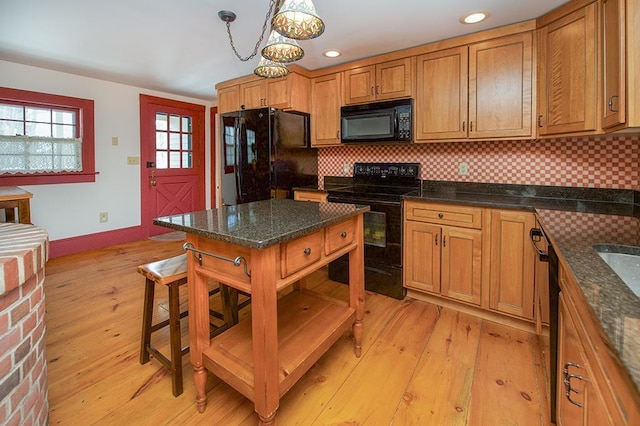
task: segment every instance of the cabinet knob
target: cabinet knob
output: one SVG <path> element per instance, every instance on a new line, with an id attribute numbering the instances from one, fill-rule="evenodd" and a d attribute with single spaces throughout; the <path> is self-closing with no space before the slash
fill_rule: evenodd
<path id="1" fill-rule="evenodd" d="M 346 238 L 347 236 L 347 232 L 343 231 L 343 233 L 342 231 L 340 235 L 342 238 Z"/>
<path id="2" fill-rule="evenodd" d="M 443 213 L 438 213 L 438 218 L 441 219 L 444 217 Z"/>
<path id="3" fill-rule="evenodd" d="M 306 255 L 310 255 L 311 253 L 311 249 L 309 248 L 305 248 L 304 250 L 304 254 Z"/>

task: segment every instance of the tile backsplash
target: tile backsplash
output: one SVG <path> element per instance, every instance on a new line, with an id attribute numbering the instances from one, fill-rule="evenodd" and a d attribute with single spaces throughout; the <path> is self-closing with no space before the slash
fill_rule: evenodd
<path id="1" fill-rule="evenodd" d="M 343 146 L 318 149 L 318 164 L 319 182 L 323 182 L 324 176 L 351 176 L 354 162 L 418 162 L 422 164 L 421 178 L 425 180 L 520 184 L 640 190 L 640 136 L 636 135 L 561 138 L 529 141 L 482 141 L 396 145 Z M 460 162 L 468 163 L 468 176 L 458 175 Z M 349 168 L 349 174 L 344 172 L 345 163 Z"/>

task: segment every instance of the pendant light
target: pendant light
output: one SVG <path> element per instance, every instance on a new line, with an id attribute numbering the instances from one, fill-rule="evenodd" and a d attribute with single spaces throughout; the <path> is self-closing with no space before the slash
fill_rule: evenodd
<path id="1" fill-rule="evenodd" d="M 323 21 L 317 14 L 314 6 L 312 0 L 285 0 L 274 17 L 272 21 L 273 28 L 281 34 L 287 37 L 297 40 L 306 40 L 318 37 L 324 32 L 325 26 Z"/>
<path id="2" fill-rule="evenodd" d="M 280 34 L 276 31 L 272 30 L 269 36 L 268 42 L 261 52 L 263 57 L 275 62 L 284 63 L 294 62 L 301 59 L 304 55 L 304 51 L 295 40 L 286 37 Z"/>
<path id="3" fill-rule="evenodd" d="M 258 66 L 254 70 L 254 74 L 266 78 L 276 78 L 283 77 L 289 74 L 289 70 L 287 68 L 284 64 L 275 62 L 268 59 L 264 57 L 262 57 L 259 62 Z"/>

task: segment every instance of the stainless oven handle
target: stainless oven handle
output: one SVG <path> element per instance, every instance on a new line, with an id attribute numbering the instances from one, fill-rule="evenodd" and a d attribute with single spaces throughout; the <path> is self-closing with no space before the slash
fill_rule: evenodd
<path id="1" fill-rule="evenodd" d="M 548 240 L 542 229 L 538 228 L 532 228 L 530 231 L 530 238 L 531 242 L 539 257 L 540 261 L 545 262 L 549 262 L 549 256 L 548 251 L 540 250 L 536 244 L 543 239 L 549 244 Z"/>

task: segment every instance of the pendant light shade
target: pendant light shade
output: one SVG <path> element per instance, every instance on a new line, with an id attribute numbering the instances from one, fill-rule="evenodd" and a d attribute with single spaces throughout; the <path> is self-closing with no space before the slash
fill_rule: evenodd
<path id="1" fill-rule="evenodd" d="M 281 34 L 292 39 L 299 40 L 306 40 L 315 38 L 319 36 L 324 32 L 325 26 L 323 20 L 317 15 L 312 0 L 285 0 L 284 3 L 272 20 L 272 24 L 274 29 Z"/>
<path id="2" fill-rule="evenodd" d="M 274 62 L 264 57 L 262 57 L 253 73 L 261 77 L 268 78 L 274 78 L 283 77 L 289 74 L 289 71 L 284 64 Z"/>
<path id="3" fill-rule="evenodd" d="M 273 30 L 270 34 L 267 44 L 262 50 L 262 56 L 272 61 L 280 63 L 287 63 L 299 60 L 304 56 L 304 52 L 297 42 L 284 36 Z"/>

